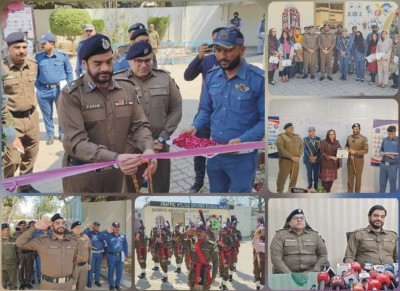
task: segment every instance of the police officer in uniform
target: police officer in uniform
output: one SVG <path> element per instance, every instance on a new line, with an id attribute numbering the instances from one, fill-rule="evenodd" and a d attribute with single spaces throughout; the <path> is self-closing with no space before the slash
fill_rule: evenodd
<path id="1" fill-rule="evenodd" d="M 145 279 L 146 277 L 146 272 L 145 274 L 146 269 L 147 251 L 148 238 L 145 233 L 145 228 L 142 220 L 139 220 L 140 225 L 137 233 L 135 237 L 135 247 L 136 251 L 137 259 L 141 268 L 141 273 L 138 277 L 140 278 L 138 279 Z"/>
<path id="2" fill-rule="evenodd" d="M 181 273 L 181 264 L 182 266 L 184 252 L 184 248 L 181 244 L 176 241 L 180 234 L 180 224 L 176 224 L 172 233 L 171 240 L 172 238 L 172 246 L 174 257 L 175 257 L 176 267 L 175 273 Z"/>
<path id="3" fill-rule="evenodd" d="M 253 253 L 253 273 L 255 277 L 256 287 L 257 290 L 263 289 L 262 285 L 265 285 L 265 268 L 266 264 L 265 259 L 265 234 L 264 219 L 262 215 L 257 219 L 258 223 L 257 228 L 254 234 L 252 239 Z"/>
<path id="4" fill-rule="evenodd" d="M 359 262 L 362 266 L 365 262 L 369 262 L 375 265 L 392 264 L 398 262 L 398 236 L 396 232 L 383 229 L 384 224 L 387 213 L 386 209 L 380 205 L 375 205 L 369 210 L 368 215 L 369 225 L 365 228 L 358 229 L 351 234 L 348 243 L 344 258 L 344 263 Z"/>
<path id="5" fill-rule="evenodd" d="M 292 123 L 288 123 L 284 125 L 285 133 L 279 134 L 276 143 L 278 151 L 279 159 L 279 171 L 277 181 L 277 193 L 283 193 L 285 182 L 288 176 L 290 176 L 289 189 L 296 186 L 298 176 L 299 168 L 299 164 L 300 158 L 304 151 L 303 142 L 300 136 L 294 133 L 294 128 Z"/>
<path id="6" fill-rule="evenodd" d="M 321 155 L 319 145 L 320 147 L 320 137 L 316 136 L 316 131 L 314 127 L 309 127 L 308 132 L 310 136 L 303 138 L 303 144 L 304 152 L 303 161 L 306 166 L 307 171 L 308 187 L 309 191 L 314 184 L 314 190 L 318 190 L 318 184 L 319 174 L 321 159 Z"/>
<path id="7" fill-rule="evenodd" d="M 182 98 L 178 87 L 174 81 L 167 72 L 160 69 L 155 69 L 151 67 L 153 56 L 151 44 L 147 42 L 140 41 L 133 44 L 130 48 L 126 56 L 131 68 L 115 75 L 116 80 L 125 79 L 132 81 L 136 86 L 138 97 L 150 124 L 150 129 L 153 138 L 154 148 L 155 152 L 169 152 L 169 147 L 166 143 L 174 132 L 181 120 L 182 116 Z M 156 193 L 168 193 L 170 186 L 170 179 L 171 163 L 169 159 L 163 159 L 158 161 L 157 170 L 153 178 L 153 191 Z M 136 174 L 140 185 L 146 165 L 142 165 Z"/>
<path id="8" fill-rule="evenodd" d="M 71 226 L 71 230 L 73 234 L 73 239 L 75 239 L 78 243 L 77 247 L 78 249 L 75 272 L 74 277 L 76 281 L 76 290 L 84 290 L 87 283 L 88 273 L 91 267 L 92 249 L 91 241 L 87 235 L 82 232 L 81 221 L 75 221 Z"/>
<path id="9" fill-rule="evenodd" d="M 164 224 L 161 230 L 159 237 L 156 239 L 155 244 L 155 253 L 157 253 L 158 260 L 160 264 L 163 274 L 162 282 L 167 284 L 168 280 L 168 265 L 170 264 L 171 248 L 172 244 L 170 235 L 168 235 L 169 230 L 167 224 Z"/>
<path id="10" fill-rule="evenodd" d="M 55 39 L 54 35 L 50 33 L 46 33 L 38 41 L 41 45 L 42 51 L 35 55 L 35 58 L 38 63 L 39 69 L 37 79 L 35 85 L 37 90 L 37 94 L 39 106 L 42 112 L 43 118 L 45 124 L 47 136 L 47 145 L 53 144 L 54 140 L 53 109 L 53 103 L 57 103 L 60 92 L 60 81 L 65 80 L 69 82 L 73 79 L 72 67 L 68 57 L 67 53 L 60 50 L 55 49 Z M 62 142 L 63 136 L 63 132 L 61 127 L 59 127 L 59 138 Z"/>
<path id="11" fill-rule="evenodd" d="M 389 126 L 387 129 L 388 136 L 383 139 L 381 145 L 379 152 L 379 156 L 381 156 L 380 169 L 380 175 L 379 179 L 380 185 L 380 193 L 385 193 L 388 180 L 389 180 L 390 189 L 390 193 L 396 192 L 396 186 L 398 174 L 398 166 L 399 158 L 398 151 L 399 139 L 396 135 L 396 126 Z"/>
<path id="12" fill-rule="evenodd" d="M 78 242 L 69 235 L 65 235 L 65 221 L 57 212 L 51 219 L 51 221 L 37 221 L 34 226 L 30 228 L 19 236 L 16 241 L 17 247 L 27 250 L 37 251 L 41 257 L 42 267 L 42 278 L 40 286 L 40 289 L 45 290 L 72 290 L 74 270 L 78 252 Z M 52 234 L 48 236 L 32 238 L 33 233 L 38 229 L 41 230 L 47 230 L 49 227 L 52 231 Z"/>
<path id="13" fill-rule="evenodd" d="M 96 35 L 96 31 L 94 25 L 90 23 L 83 25 L 83 31 L 84 37 L 85 39 L 79 42 L 77 48 L 77 61 L 75 70 L 76 76 L 76 78 L 78 78 L 86 72 L 82 65 L 82 57 L 80 53 L 81 49 L 81 48 L 86 40 L 95 35 Z"/>
<path id="14" fill-rule="evenodd" d="M 104 250 L 105 244 L 104 246 L 104 241 L 98 238 L 99 233 L 100 223 L 95 221 L 88 228 L 84 230 L 84 233 L 90 238 L 93 250 L 91 251 L 92 255 L 91 262 L 91 266 L 88 272 L 88 276 L 87 287 L 90 288 L 92 287 L 93 277 L 93 273 L 95 280 L 95 285 L 101 288 L 102 284 L 100 282 L 100 273 L 101 265 L 103 257 Z"/>
<path id="15" fill-rule="evenodd" d="M 233 267 L 234 261 L 235 244 L 233 236 L 229 232 L 228 225 L 224 224 L 221 228 L 220 233 L 220 237 L 217 243 L 218 243 L 220 261 L 219 262 L 219 274 L 222 279 L 220 289 L 225 290 L 227 285 L 228 277 L 232 282 L 232 276 L 230 273 L 230 269 Z"/>
<path id="16" fill-rule="evenodd" d="M 115 65 L 121 58 L 125 58 L 127 51 L 128 53 L 129 48 L 132 43 L 131 42 L 127 44 L 126 44 L 116 47 L 114 55 Z M 128 38 L 130 39 L 133 32 L 139 29 L 145 29 L 145 25 L 141 23 L 138 22 L 131 25 L 128 29 Z M 124 68 L 128 68 L 130 66 L 128 65 Z"/>
<path id="17" fill-rule="evenodd" d="M 321 64 L 320 69 L 321 73 L 320 82 L 325 78 L 325 74 L 327 74 L 327 78 L 332 82 L 332 59 L 333 51 L 335 47 L 335 38 L 334 34 L 330 30 L 330 26 L 327 22 L 324 26 L 324 30 L 318 37 L 318 43 L 320 55 Z"/>
<path id="18" fill-rule="evenodd" d="M 98 34 L 85 41 L 81 49 L 81 55 L 84 66 L 88 73 L 65 86 L 60 97 L 58 107 L 60 122 L 65 134 L 63 142 L 64 149 L 63 166 L 75 166 L 93 162 L 120 161 L 119 166 L 121 171 L 111 166 L 97 170 L 63 179 L 63 192 L 77 193 L 88 192 L 121 192 L 124 179 L 133 184 L 131 177 L 125 176 L 134 174 L 143 161 L 142 155 L 126 153 L 130 142 L 144 154 L 153 154 L 153 142 L 146 117 L 136 98 L 135 87 L 130 81 L 121 79 L 117 81 L 113 77 L 113 65 L 111 43 L 107 36 Z M 153 172 L 157 166 L 154 159 Z"/>
<path id="19" fill-rule="evenodd" d="M 185 133 L 195 134 L 200 129 L 209 123 L 211 130 L 211 138 L 221 144 L 237 144 L 243 142 L 261 141 L 265 134 L 265 88 L 264 71 L 248 63 L 244 57 L 245 50 L 243 34 L 239 30 L 232 28 L 225 28 L 218 32 L 215 42 L 215 54 L 220 66 L 210 70 L 206 77 L 202 91 L 199 113 L 190 127 L 186 129 Z M 253 186 L 259 155 L 257 149 L 233 153 L 221 154 L 207 160 L 207 170 L 211 193 L 250 193 Z"/>
<path id="20" fill-rule="evenodd" d="M 22 149 L 15 144 L 6 148 L 3 158 L 2 168 L 3 178 L 9 178 L 14 176 L 19 167 L 20 175 L 29 174 L 33 172 L 33 168 L 37 157 L 39 146 L 39 121 L 38 112 L 36 109 L 37 101 L 35 95 L 34 89 L 38 68 L 37 62 L 33 59 L 27 58 L 27 49 L 28 45 L 25 33 L 21 32 L 13 32 L 8 35 L 5 40 L 7 42 L 9 55 L 3 59 L 3 63 L 2 68 L 3 74 L 8 74 L 7 78 L 3 81 L 4 94 L 8 96 L 7 103 L 7 109 L 13 117 L 12 123 L 16 130 L 17 136 L 21 142 Z M 26 185 L 18 187 L 17 191 L 23 193 L 40 193 L 30 185 Z"/>
<path id="21" fill-rule="evenodd" d="M 315 78 L 316 67 L 318 55 L 318 34 L 315 33 L 315 29 L 313 25 L 312 25 L 308 27 L 308 33 L 305 33 L 303 37 L 304 59 L 304 69 L 305 75 L 304 73 L 303 79 L 306 79 L 308 77 L 308 73 L 309 71 L 311 75 L 311 79 Z"/>
<path id="22" fill-rule="evenodd" d="M 291 212 L 287 218 L 283 229 L 277 231 L 270 245 L 271 259 L 274 273 L 288 273 L 295 272 L 299 273 L 312 271 L 317 272 L 321 271 L 328 262 L 327 249 L 324 241 L 319 234 L 310 227 L 307 222 L 302 209 L 296 209 Z"/>
<path id="23" fill-rule="evenodd" d="M 348 177 L 348 193 L 360 193 L 361 189 L 362 175 L 364 164 L 364 155 L 368 153 L 368 142 L 367 138 L 360 134 L 360 123 L 356 123 L 352 125 L 353 135 L 347 136 L 346 147 L 349 151 L 349 155 L 347 163 Z M 355 189 L 354 186 L 354 175 L 355 177 Z"/>
<path id="24" fill-rule="evenodd" d="M 2 264 L 2 284 L 3 288 L 7 290 L 8 285 L 10 290 L 17 290 L 17 270 L 19 266 L 18 258 L 20 250 L 16 247 L 15 238 L 10 236 L 10 227 L 8 223 L 2 223 L 2 250 L 1 254 Z"/>
<path id="25" fill-rule="evenodd" d="M 106 241 L 107 245 L 107 256 L 108 274 L 109 290 L 121 290 L 120 283 L 121 283 L 123 267 L 125 259 L 128 255 L 128 246 L 126 237 L 124 233 L 120 233 L 120 222 L 113 222 L 112 225 L 98 235 L 99 239 Z M 116 277 L 114 281 L 114 273 L 116 273 Z"/>
<path id="26" fill-rule="evenodd" d="M 156 251 L 155 250 L 155 245 L 156 241 L 159 236 L 159 230 L 157 226 L 158 225 L 154 225 L 152 230 L 150 234 L 149 241 L 149 245 L 148 247 L 150 252 L 152 256 L 152 259 L 154 263 L 154 267 L 151 269 L 154 271 L 159 271 L 159 257 Z"/>
<path id="27" fill-rule="evenodd" d="M 32 289 L 33 287 L 30 282 L 33 270 L 33 261 L 34 253 L 30 250 L 20 250 L 19 253 L 19 265 L 21 266 L 18 271 L 18 278 L 21 285 L 20 284 L 20 289 L 24 290 L 25 288 Z M 27 231 L 27 221 L 23 220 L 18 223 L 18 226 L 19 230 L 15 233 L 14 234 L 15 239 L 23 233 Z"/>

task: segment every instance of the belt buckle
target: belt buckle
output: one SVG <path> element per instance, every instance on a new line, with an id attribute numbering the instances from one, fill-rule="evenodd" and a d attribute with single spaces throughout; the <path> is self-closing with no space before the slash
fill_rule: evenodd
<path id="1" fill-rule="evenodd" d="M 65 277 L 63 278 L 59 278 L 58 281 L 60 283 L 65 283 L 66 282 L 66 278 Z"/>

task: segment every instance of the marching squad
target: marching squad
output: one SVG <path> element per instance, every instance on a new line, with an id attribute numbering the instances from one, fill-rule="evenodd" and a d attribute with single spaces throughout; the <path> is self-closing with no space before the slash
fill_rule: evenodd
<path id="1" fill-rule="evenodd" d="M 120 222 L 114 222 L 104 230 L 100 232 L 100 223 L 96 221 L 84 229 L 80 221 L 73 222 L 69 228 L 66 227 L 64 218 L 58 213 L 49 220 L 31 221 L 28 224 L 25 220 L 19 221 L 15 231 L 11 236 L 11 226 L 7 223 L 2 223 L 2 285 L 4 289 L 17 290 L 34 289 L 32 284 L 39 283 L 41 290 L 82 290 L 86 288 L 91 288 L 93 283 L 98 287 L 102 287 L 100 280 L 100 272 L 103 260 L 106 259 L 109 290 L 121 290 L 121 281 L 125 259 L 128 255 L 128 246 L 126 235 L 120 231 Z M 21 283 L 19 288 L 17 282 Z"/>
<path id="2" fill-rule="evenodd" d="M 174 272 L 179 274 L 184 272 L 183 263 L 186 269 L 187 281 L 190 290 L 210 290 L 210 285 L 220 276 L 220 290 L 228 290 L 227 284 L 235 279 L 234 275 L 238 266 L 245 262 L 238 262 L 238 256 L 240 249 L 240 242 L 243 238 L 241 232 L 237 228 L 238 220 L 234 214 L 223 223 L 222 218 L 215 215 L 205 218 L 203 212 L 199 209 L 200 222 L 197 224 L 192 221 L 185 225 L 177 224 L 172 227 L 168 221 L 161 225 L 154 225 L 147 237 L 143 221 L 139 219 L 140 225 L 135 235 L 135 244 L 136 258 L 142 270 L 136 270 L 139 280 L 147 280 L 146 268 L 147 264 L 147 254 L 150 253 L 154 266 L 151 271 L 162 272 L 162 283 L 168 283 L 168 276 L 169 266 L 175 261 L 176 270 Z M 257 220 L 257 227 L 252 237 L 253 253 L 253 272 L 257 290 L 265 286 L 265 231 L 264 220 L 261 215 Z"/>
<path id="3" fill-rule="evenodd" d="M 349 74 L 355 74 L 357 83 L 366 81 L 370 85 L 376 84 L 380 88 L 388 87 L 390 78 L 393 83 L 390 87 L 394 89 L 399 89 L 399 55 L 400 51 L 398 34 L 389 35 L 388 31 L 384 30 L 380 31 L 377 25 L 371 25 L 372 31 L 364 36 L 357 26 L 353 26 L 350 32 L 340 24 L 334 27 L 335 32 L 331 31 L 332 25 L 326 23 L 320 28 L 318 33 L 313 25 L 305 27 L 303 34 L 300 27 L 296 27 L 290 30 L 283 30 L 279 37 L 276 28 L 270 28 L 268 36 L 268 81 L 271 86 L 277 84 L 274 78 L 275 73 L 277 69 L 282 83 L 288 82 L 292 78 L 315 79 L 319 73 L 319 81 L 328 80 L 333 82 L 333 74 L 339 73 L 341 80 L 346 81 Z M 366 72 L 369 72 L 370 78 L 366 78 Z"/>
<path id="4" fill-rule="evenodd" d="M 288 192 L 331 192 L 332 185 L 338 176 L 338 171 L 342 166 L 343 159 L 347 159 L 347 193 L 360 193 L 361 189 L 364 164 L 364 157 L 368 152 L 368 139 L 361 134 L 361 126 L 358 122 L 352 125 L 352 134 L 347 137 L 346 144 L 341 145 L 337 139 L 335 130 L 331 129 L 326 132 L 325 138 L 317 136 L 315 127 L 311 126 L 308 129 L 308 136 L 301 138 L 295 131 L 295 125 L 290 122 L 284 125 L 284 133 L 279 134 L 276 143 L 278 151 L 279 161 L 279 170 L 276 184 L 278 193 L 283 193 L 286 181 L 289 180 L 288 187 Z M 392 125 L 387 127 L 387 137 L 383 138 L 379 150 L 379 155 L 381 159 L 379 166 L 379 192 L 385 194 L 387 187 L 390 193 L 395 193 L 399 166 L 398 143 L 399 138 L 396 135 L 396 127 Z M 301 160 L 301 156 L 303 156 L 303 162 L 305 166 L 307 175 L 307 189 L 296 188 Z M 318 185 L 321 180 L 322 188 Z"/>
<path id="5" fill-rule="evenodd" d="M 116 48 L 114 55 L 111 42 L 107 35 L 97 34 L 92 24 L 84 24 L 83 31 L 85 39 L 79 42 L 75 74 L 78 78 L 73 81 L 71 64 L 66 53 L 56 48 L 56 37 L 50 33 L 44 34 L 39 40 L 41 51 L 32 59 L 27 57 L 27 39 L 24 33 L 16 32 L 8 34 L 5 39 L 8 46 L 8 56 L 3 59 L 3 89 L 7 98 L 2 107 L 3 125 L 15 127 L 16 134 L 3 153 L 3 178 L 14 177 L 18 170 L 20 175 L 32 174 L 39 149 L 39 119 L 37 103 L 42 113 L 47 135 L 46 145 L 52 145 L 57 138 L 63 143 L 64 153 L 62 160 L 62 167 L 78 166 L 91 163 L 117 161 L 116 165 L 61 179 L 64 193 L 139 192 L 142 187 L 148 187 L 149 192 L 168 193 L 171 179 L 171 161 L 167 159 L 145 159 L 144 155 L 170 152 L 169 140 L 176 130 L 182 118 L 182 98 L 179 87 L 167 71 L 157 68 L 156 52 L 159 46 L 159 35 L 152 24 L 147 30 L 142 23 L 135 23 L 128 28 L 130 43 Z M 235 14 L 231 27 L 219 27 L 212 31 L 213 44 L 201 45 L 198 56 L 192 60 L 185 72 L 185 80 L 190 81 L 202 73 L 203 83 L 198 110 L 192 124 L 181 132 L 211 139 L 220 145 L 257 141 L 264 139 L 265 113 L 265 90 L 263 70 L 247 62 L 244 56 L 246 50 L 244 37 L 240 29 L 242 20 Z M 252 192 L 259 157 L 258 149 L 221 154 L 211 159 L 196 156 L 194 165 L 196 176 L 193 186 L 188 190 L 192 193 L 200 192 L 204 185 L 204 178 L 207 171 L 210 193 Z M 17 187 L 17 191 L 23 193 L 39 193 L 30 184 Z M 59 128 L 55 130 L 53 120 L 53 105 L 55 103 L 59 120 Z M 265 18 L 260 23 L 259 35 L 263 37 Z"/>

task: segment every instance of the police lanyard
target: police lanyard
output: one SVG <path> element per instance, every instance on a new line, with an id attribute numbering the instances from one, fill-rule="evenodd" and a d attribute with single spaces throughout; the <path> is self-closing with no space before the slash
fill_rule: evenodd
<path id="1" fill-rule="evenodd" d="M 339 44 L 341 51 L 347 52 L 346 51 L 347 49 L 351 40 L 349 37 L 347 42 L 346 44 L 346 39 L 347 38 L 343 37 L 340 39 L 339 40 Z M 343 50 L 343 48 L 341 44 L 341 40 L 340 42 L 341 39 L 343 40 L 344 48 L 346 50 Z"/>
<path id="2" fill-rule="evenodd" d="M 317 140 L 315 139 L 314 141 L 310 140 L 312 139 L 308 137 L 309 140 L 313 147 L 315 151 L 315 155 L 317 155 L 318 150 L 319 149 L 315 147 L 315 144 Z M 310 147 L 306 139 L 306 142 L 305 142 L 311 154 L 311 156 L 313 156 L 313 152 Z M 318 139 L 318 148 L 319 146 L 320 141 Z"/>

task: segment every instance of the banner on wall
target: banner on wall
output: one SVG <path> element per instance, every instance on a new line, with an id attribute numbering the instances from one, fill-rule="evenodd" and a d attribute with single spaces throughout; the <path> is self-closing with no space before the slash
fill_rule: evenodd
<path id="1" fill-rule="evenodd" d="M 381 157 L 379 157 L 379 152 L 382 141 L 386 136 L 387 138 L 387 130 L 388 126 L 393 126 L 398 127 L 398 120 L 388 120 L 374 119 L 373 122 L 373 135 L 372 133 L 373 140 L 373 144 L 371 162 L 371 166 L 379 166 L 381 159 Z"/>
<path id="2" fill-rule="evenodd" d="M 276 141 L 278 137 L 279 133 L 279 127 L 280 125 L 279 116 L 269 116 L 268 118 L 267 129 L 268 145 L 267 150 L 268 154 L 268 158 L 278 158 L 278 152 L 276 144 Z"/>

